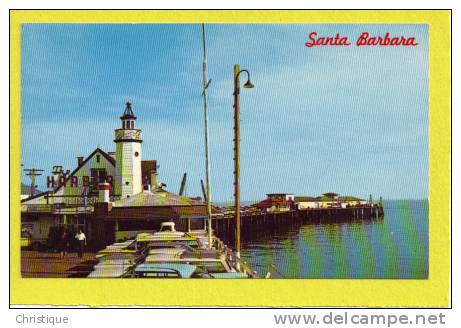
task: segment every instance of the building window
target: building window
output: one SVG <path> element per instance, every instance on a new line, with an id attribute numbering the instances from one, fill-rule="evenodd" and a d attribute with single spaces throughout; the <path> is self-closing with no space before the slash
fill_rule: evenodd
<path id="1" fill-rule="evenodd" d="M 101 162 L 100 161 L 100 155 L 98 154 L 97 153 L 96 158 L 97 163 Z"/>
<path id="2" fill-rule="evenodd" d="M 98 184 L 103 182 L 107 182 L 107 174 L 106 169 L 102 168 L 100 169 L 96 169 L 92 168 L 91 171 L 91 192 L 93 193 L 97 193 L 98 191 Z"/>
<path id="3" fill-rule="evenodd" d="M 126 181 L 125 184 L 128 185 L 129 185 L 129 181 Z"/>
<path id="4" fill-rule="evenodd" d="M 139 156 L 139 152 L 136 151 L 134 154 L 136 158 L 137 157 Z"/>

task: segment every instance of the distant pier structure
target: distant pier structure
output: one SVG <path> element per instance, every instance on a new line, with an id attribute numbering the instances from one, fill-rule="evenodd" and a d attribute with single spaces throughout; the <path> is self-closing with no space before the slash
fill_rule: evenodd
<path id="1" fill-rule="evenodd" d="M 374 203 L 371 194 L 368 200 L 365 200 L 350 196 L 340 196 L 334 193 L 326 193 L 319 197 L 301 196 L 295 196 L 291 194 L 268 194 L 267 199 L 249 206 L 241 208 L 241 232 L 243 237 L 266 233 L 272 231 L 280 231 L 292 228 L 307 223 L 323 223 L 379 220 L 384 218 L 383 201 L 381 197 L 378 203 Z M 214 215 L 213 224 L 214 233 L 225 241 L 232 241 L 235 229 L 234 211 L 233 207 L 222 208 L 222 209 Z"/>

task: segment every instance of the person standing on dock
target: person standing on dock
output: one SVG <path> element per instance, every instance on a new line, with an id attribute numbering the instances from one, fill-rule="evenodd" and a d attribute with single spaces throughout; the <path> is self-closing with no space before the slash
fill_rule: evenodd
<path id="1" fill-rule="evenodd" d="M 60 258 L 63 259 L 68 251 L 70 242 L 69 241 L 69 234 L 66 229 L 63 229 L 62 232 L 59 237 L 59 242 Z"/>
<path id="2" fill-rule="evenodd" d="M 78 243 L 78 257 L 81 258 L 83 257 L 84 249 L 84 248 L 86 244 L 86 237 L 81 228 L 80 227 L 75 237 L 77 239 Z"/>

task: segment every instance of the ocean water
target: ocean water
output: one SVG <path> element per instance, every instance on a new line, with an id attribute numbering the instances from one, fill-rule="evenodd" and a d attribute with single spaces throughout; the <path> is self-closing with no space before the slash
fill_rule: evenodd
<path id="1" fill-rule="evenodd" d="M 428 275 L 428 200 L 389 200 L 384 202 L 385 218 L 370 220 L 359 220 L 351 222 L 311 222 L 291 227 L 287 230 L 261 234 L 245 238 L 242 243 L 241 257 L 246 261 L 262 276 L 271 269 L 273 278 L 317 278 L 400 279 L 426 279 Z"/>

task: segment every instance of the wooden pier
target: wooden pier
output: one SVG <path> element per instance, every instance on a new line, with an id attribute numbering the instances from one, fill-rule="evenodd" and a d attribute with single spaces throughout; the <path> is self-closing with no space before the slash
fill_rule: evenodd
<path id="1" fill-rule="evenodd" d="M 373 206 L 361 206 L 345 208 L 319 208 L 296 210 L 277 212 L 250 212 L 242 211 L 240 223 L 241 225 L 241 232 L 242 238 L 248 237 L 252 237 L 256 234 L 262 234 L 293 229 L 305 223 L 321 223 L 344 222 L 367 220 L 373 220 L 383 218 L 384 214 L 383 207 L 378 204 Z M 227 243 L 233 241 L 235 232 L 235 222 L 233 213 L 226 213 L 226 214 L 214 217 L 212 221 L 212 227 L 216 235 Z"/>

